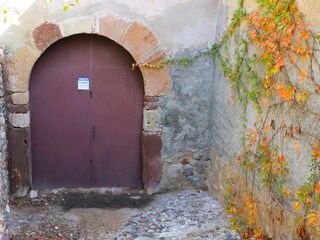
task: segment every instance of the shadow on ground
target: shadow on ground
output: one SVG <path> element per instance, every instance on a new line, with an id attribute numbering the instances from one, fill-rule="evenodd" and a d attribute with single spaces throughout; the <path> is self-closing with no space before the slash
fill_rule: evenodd
<path id="1" fill-rule="evenodd" d="M 40 194 L 38 198 L 31 199 L 27 197 L 23 198 L 18 198 L 12 199 L 11 204 L 14 206 L 22 206 L 26 207 L 31 205 L 36 206 L 43 206 L 47 205 L 56 206 L 60 206 L 64 211 L 68 211 L 75 208 L 88 208 L 111 209 L 134 208 L 141 208 L 147 206 L 153 199 L 153 197 L 143 193 L 130 193 L 126 192 L 119 194 L 113 194 L 109 192 L 104 193 L 96 192 L 83 192 L 67 192 L 55 194 Z"/>
<path id="2" fill-rule="evenodd" d="M 74 208 L 92 208 L 109 209 L 132 208 L 140 208 L 145 206 L 153 200 L 152 196 L 149 196 L 144 194 L 140 194 L 130 195 L 125 193 L 118 195 L 114 195 L 110 193 L 67 193 L 69 194 L 60 195 L 60 198 L 57 199 L 56 203 L 61 206 L 63 210 L 68 211 Z"/>

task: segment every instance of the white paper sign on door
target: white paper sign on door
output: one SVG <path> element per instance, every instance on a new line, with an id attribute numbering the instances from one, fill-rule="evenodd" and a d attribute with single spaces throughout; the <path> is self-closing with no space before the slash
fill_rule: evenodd
<path id="1" fill-rule="evenodd" d="M 90 78 L 88 77 L 78 77 L 78 90 L 89 90 L 90 88 Z"/>

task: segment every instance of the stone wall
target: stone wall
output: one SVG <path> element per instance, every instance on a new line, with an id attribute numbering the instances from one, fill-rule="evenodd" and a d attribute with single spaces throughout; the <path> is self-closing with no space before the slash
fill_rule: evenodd
<path id="1" fill-rule="evenodd" d="M 0 239 L 7 234 L 6 223 L 5 215 L 6 211 L 9 211 L 8 203 L 9 199 L 9 180 L 7 162 L 7 147 L 6 124 L 6 109 L 5 96 L 3 80 L 3 75 L 4 59 L 5 53 L 4 48 L 0 48 Z"/>
<path id="2" fill-rule="evenodd" d="M 203 56 L 188 64 L 177 64 L 170 67 L 171 76 L 173 80 L 172 90 L 160 100 L 161 114 L 159 124 L 163 126 L 163 145 L 162 158 L 164 162 L 165 173 L 163 181 L 164 185 L 170 188 L 175 188 L 190 183 L 198 187 L 204 185 L 206 180 L 205 171 L 209 154 L 207 153 L 210 149 L 212 136 L 212 132 L 207 130 L 211 129 L 212 89 L 213 75 L 214 71 L 212 58 L 208 56 Z M 176 55 L 175 58 L 191 57 L 197 55 L 206 50 L 206 47 L 198 49 L 189 49 Z"/>

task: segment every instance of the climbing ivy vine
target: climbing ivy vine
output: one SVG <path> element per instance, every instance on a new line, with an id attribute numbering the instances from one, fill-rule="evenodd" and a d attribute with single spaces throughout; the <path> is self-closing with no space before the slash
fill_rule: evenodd
<path id="1" fill-rule="evenodd" d="M 296 227 L 296 235 L 302 239 L 310 239 L 310 232 L 320 230 L 320 213 L 319 209 L 320 199 L 320 172 L 319 133 L 314 133 L 309 129 L 302 129 L 303 122 L 286 121 L 290 112 L 295 112 L 308 117 L 319 117 L 320 113 L 309 109 L 308 100 L 310 96 L 319 96 L 320 90 L 319 37 L 312 33 L 305 22 L 302 14 L 298 9 L 294 0 L 257 0 L 258 9 L 250 13 L 245 12 L 243 1 L 239 1 L 238 8 L 235 12 L 230 25 L 221 42 L 212 46 L 212 52 L 219 61 L 222 69 L 233 90 L 232 98 L 246 107 L 250 104 L 255 105 L 257 116 L 254 128 L 247 128 L 246 119 L 244 115 L 244 136 L 242 144 L 242 151 L 235 159 L 240 175 L 244 179 L 244 183 L 236 178 L 228 179 L 225 197 L 227 211 L 231 216 L 231 224 L 234 229 L 240 230 L 245 238 L 254 237 L 258 239 L 265 239 L 262 228 L 257 227 L 257 203 L 259 199 L 253 193 L 253 188 L 259 185 L 264 193 L 281 207 L 287 209 L 298 223 Z M 285 155 L 285 149 L 292 147 L 294 154 L 300 154 L 300 145 L 307 135 L 313 150 L 310 154 L 310 176 L 300 188 L 292 189 L 289 183 L 289 160 Z M 275 119 L 271 118 L 274 112 L 282 113 Z"/>

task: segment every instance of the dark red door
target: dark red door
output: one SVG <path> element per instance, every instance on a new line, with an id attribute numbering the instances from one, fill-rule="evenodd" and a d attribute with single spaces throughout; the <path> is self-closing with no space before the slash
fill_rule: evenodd
<path id="1" fill-rule="evenodd" d="M 141 143 L 143 92 L 142 77 L 139 70 L 132 71 L 131 66 L 134 61 L 127 51 L 109 39 L 95 35 L 80 34 L 64 39 L 51 46 L 40 58 L 34 67 L 30 82 L 31 116 L 32 172 L 33 188 L 82 187 L 141 187 Z M 85 80 L 84 88 L 89 90 L 78 90 L 78 80 Z"/>

